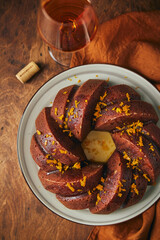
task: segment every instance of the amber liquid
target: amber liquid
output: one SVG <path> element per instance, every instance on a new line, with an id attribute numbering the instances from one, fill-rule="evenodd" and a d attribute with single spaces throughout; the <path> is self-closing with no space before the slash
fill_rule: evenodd
<path id="1" fill-rule="evenodd" d="M 96 32 L 97 28 L 97 18 L 93 9 L 89 2 L 86 0 L 49 0 L 44 2 L 43 0 L 38 19 L 38 28 L 41 36 L 44 40 L 51 48 L 69 52 L 78 50 L 85 46 L 92 40 Z"/>

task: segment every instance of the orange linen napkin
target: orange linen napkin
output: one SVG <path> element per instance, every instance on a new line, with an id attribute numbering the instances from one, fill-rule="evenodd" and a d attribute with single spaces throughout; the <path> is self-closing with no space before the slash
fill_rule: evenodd
<path id="1" fill-rule="evenodd" d="M 150 81 L 160 90 L 160 11 L 153 11 L 151 12 L 134 12 L 122 15 L 116 18 L 104 23 L 99 26 L 97 33 L 95 37 L 89 45 L 82 50 L 74 54 L 72 59 L 71 66 L 72 67 L 79 65 L 87 64 L 92 63 L 104 63 L 113 64 L 127 68 L 138 73 L 146 78 Z"/>
<path id="2" fill-rule="evenodd" d="M 85 64 L 94 63 L 104 63 L 113 64 L 127 68 L 138 73 L 143 76 L 156 86 L 160 91 L 160 11 L 156 11 L 152 12 L 134 12 L 122 15 L 99 26 L 97 34 L 91 43 L 85 48 L 79 52 L 74 54 L 72 59 L 71 66 L 72 67 Z M 88 239 L 89 240 L 156 240 L 160 239 L 160 200 L 155 204 L 142 214 L 126 222 L 114 225 L 106 226 L 94 227 Z"/>
<path id="3" fill-rule="evenodd" d="M 105 226 L 100 226 L 94 227 L 88 238 L 88 240 L 159 240 L 160 238 L 160 199 L 159 201 L 146 211 L 142 214 L 126 222 L 113 225 Z"/>

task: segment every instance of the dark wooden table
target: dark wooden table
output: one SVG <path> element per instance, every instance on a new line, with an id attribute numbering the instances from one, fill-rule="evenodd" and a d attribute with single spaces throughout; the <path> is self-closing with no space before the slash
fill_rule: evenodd
<path id="1" fill-rule="evenodd" d="M 19 123 L 25 107 L 32 96 L 37 90 L 41 86 L 50 78 L 66 69 L 53 61 L 48 54 L 47 47 L 42 41 L 39 36 L 36 29 L 36 19 L 39 0 L 1 0 L 0 5 L 0 97 L 0 239 L 17 239 L 30 240 L 28 239 L 47 240 L 53 239 L 56 240 L 86 240 L 93 226 L 87 226 L 71 222 L 60 217 L 53 213 L 42 204 L 34 195 L 26 183 L 20 169 L 17 156 L 17 132 Z M 99 18 L 100 23 L 110 19 L 126 12 L 135 11 L 144 11 L 160 9 L 160 1 L 158 0 L 102 0 L 92 0 L 93 4 Z M 18 81 L 15 76 L 18 71 L 31 61 L 35 61 L 40 67 L 41 71 L 29 81 L 25 85 Z"/>

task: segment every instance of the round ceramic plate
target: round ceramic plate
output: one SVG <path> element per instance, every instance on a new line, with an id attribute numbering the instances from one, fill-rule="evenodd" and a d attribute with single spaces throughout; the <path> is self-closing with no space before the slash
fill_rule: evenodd
<path id="1" fill-rule="evenodd" d="M 130 71 L 120 67 L 104 64 L 92 64 L 76 67 L 65 71 L 46 82 L 36 93 L 29 102 L 23 114 L 19 127 L 17 141 L 17 148 L 19 163 L 23 174 L 30 188 L 40 201 L 52 211 L 62 217 L 75 222 L 90 225 L 106 225 L 118 223 L 128 220 L 138 215 L 143 212 L 153 204 L 160 196 L 160 179 L 159 177 L 155 186 L 149 186 L 142 200 L 133 206 L 124 209 L 120 209 L 110 214 L 104 214 L 100 215 L 96 214 L 91 214 L 88 209 L 82 210 L 70 210 L 63 206 L 56 198 L 56 195 L 44 189 L 38 177 L 38 167 L 33 160 L 30 153 L 30 144 L 32 136 L 35 132 L 35 120 L 42 109 L 47 106 L 51 106 L 54 99 L 58 91 L 62 88 L 69 85 L 76 84 L 80 85 L 88 79 L 100 79 L 108 81 L 109 85 L 122 84 L 127 84 L 135 89 L 141 95 L 142 99 L 152 104 L 160 118 L 160 112 L 159 108 L 160 102 L 160 94 L 150 83 L 140 76 Z M 160 127 L 160 120 L 158 124 Z"/>

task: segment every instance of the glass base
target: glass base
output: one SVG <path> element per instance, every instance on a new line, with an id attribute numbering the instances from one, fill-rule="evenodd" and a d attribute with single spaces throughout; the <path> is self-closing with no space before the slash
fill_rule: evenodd
<path id="1" fill-rule="evenodd" d="M 71 62 L 72 54 L 71 52 L 63 52 L 53 49 L 52 50 L 49 46 L 48 49 L 50 55 L 53 60 L 63 66 L 69 67 Z"/>

